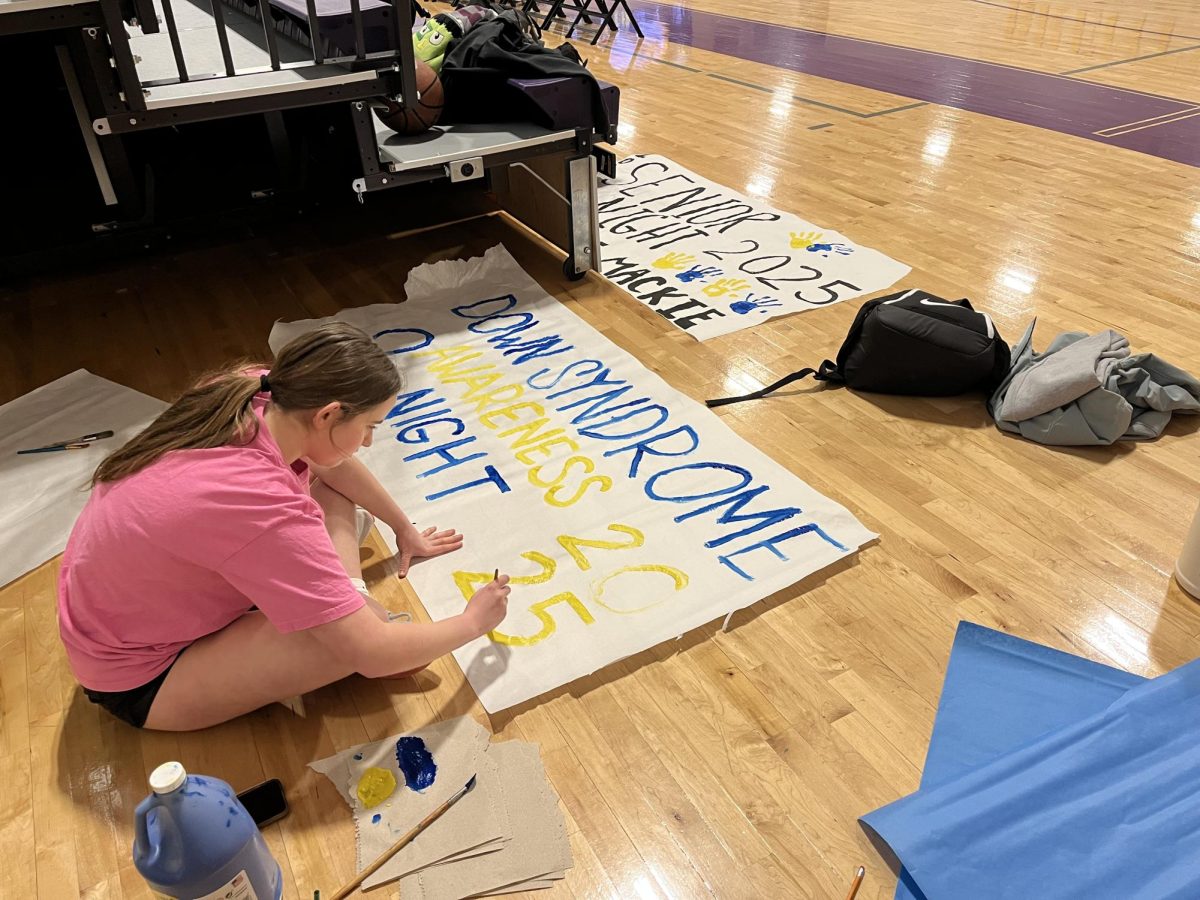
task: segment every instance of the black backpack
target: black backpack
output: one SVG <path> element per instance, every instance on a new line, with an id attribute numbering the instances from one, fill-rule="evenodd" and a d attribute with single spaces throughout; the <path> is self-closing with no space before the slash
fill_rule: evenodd
<path id="1" fill-rule="evenodd" d="M 989 391 L 997 387 L 1010 368 L 1010 349 L 985 313 L 975 311 L 966 299 L 951 302 L 923 291 L 914 289 L 871 300 L 860 309 L 834 361 L 824 360 L 818 369 L 804 368 L 760 390 L 745 395 L 706 401 L 709 407 L 764 397 L 788 384 L 811 375 L 818 381 L 843 384 L 852 389 L 876 393 L 918 396 L 952 396 L 976 390 Z"/>

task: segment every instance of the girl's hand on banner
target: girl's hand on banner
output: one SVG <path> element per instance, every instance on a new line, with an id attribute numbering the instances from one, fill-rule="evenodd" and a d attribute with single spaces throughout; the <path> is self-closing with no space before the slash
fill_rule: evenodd
<path id="1" fill-rule="evenodd" d="M 453 529 L 438 531 L 435 525 L 419 532 L 413 527 L 406 533 L 397 533 L 399 563 L 397 573 L 400 578 L 406 577 L 413 560 L 435 557 L 458 550 L 463 546 L 463 536 Z"/>

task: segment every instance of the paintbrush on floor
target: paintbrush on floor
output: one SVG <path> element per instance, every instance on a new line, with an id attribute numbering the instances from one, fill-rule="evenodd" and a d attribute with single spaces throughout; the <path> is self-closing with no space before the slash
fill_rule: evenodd
<path id="1" fill-rule="evenodd" d="M 853 881 L 848 892 L 846 900 L 855 900 L 865 876 L 865 867 L 860 866 L 857 870 Z"/>
<path id="2" fill-rule="evenodd" d="M 373 874 L 397 853 L 415 839 L 422 832 L 475 787 L 477 777 L 473 774 L 469 781 L 460 790 L 434 810 L 412 829 L 403 836 L 353 879 L 332 895 L 331 900 L 342 900 L 359 887 L 365 879 Z M 319 900 L 321 891 L 315 891 L 313 900 Z"/>

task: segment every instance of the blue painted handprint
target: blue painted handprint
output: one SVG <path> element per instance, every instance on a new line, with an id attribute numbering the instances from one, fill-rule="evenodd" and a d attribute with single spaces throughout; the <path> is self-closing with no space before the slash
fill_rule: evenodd
<path id="1" fill-rule="evenodd" d="M 820 252 L 822 256 L 827 257 L 830 252 L 835 252 L 841 255 L 848 255 L 853 252 L 853 248 L 844 244 L 836 243 L 814 243 L 806 246 L 807 252 Z"/>
<path id="2" fill-rule="evenodd" d="M 778 299 L 767 296 L 762 296 L 756 300 L 753 293 L 748 293 L 744 299 L 736 301 L 730 304 L 730 311 L 739 314 L 746 314 L 756 310 L 765 315 L 768 307 L 778 307 L 782 305 Z"/>
<path id="3" fill-rule="evenodd" d="M 722 274 L 720 269 L 711 267 L 692 266 L 689 270 L 679 273 L 675 277 L 682 282 L 690 282 L 699 280 L 703 280 L 711 276 Z"/>

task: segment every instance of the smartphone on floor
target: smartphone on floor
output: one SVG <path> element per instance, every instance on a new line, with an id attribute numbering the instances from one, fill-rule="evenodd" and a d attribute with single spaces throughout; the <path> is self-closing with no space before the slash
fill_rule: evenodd
<path id="1" fill-rule="evenodd" d="M 243 805 L 260 828 L 284 817 L 289 811 L 282 783 L 279 779 L 271 779 L 237 794 L 238 799 Z"/>

